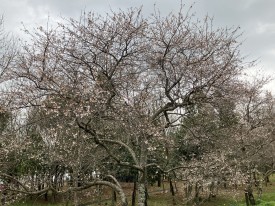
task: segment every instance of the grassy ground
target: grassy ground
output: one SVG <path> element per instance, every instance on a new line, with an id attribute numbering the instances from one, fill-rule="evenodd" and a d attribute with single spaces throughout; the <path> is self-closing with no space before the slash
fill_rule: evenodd
<path id="1" fill-rule="evenodd" d="M 199 205 L 204 206 L 245 206 L 244 193 L 243 189 L 236 190 L 228 189 L 220 189 L 219 193 L 218 193 L 217 197 L 213 198 L 207 201 Z M 183 205 L 183 194 L 178 194 L 174 199 L 171 195 L 168 190 L 168 185 L 165 185 L 164 189 L 165 191 L 163 194 L 163 188 L 153 187 L 149 188 L 149 194 L 150 194 L 148 202 L 148 206 L 162 206 Z M 273 183 L 263 187 L 263 194 L 261 198 L 258 198 L 256 193 L 254 191 L 254 196 L 257 202 L 257 205 L 262 206 L 275 206 L 275 176 L 273 175 L 272 180 Z M 63 206 L 66 204 L 62 203 L 51 204 L 42 200 L 38 200 L 27 201 L 14 204 L 11 206 Z M 101 205 L 102 206 L 108 206 L 112 205 L 110 200 L 104 201 L 99 204 L 96 200 L 98 199 L 95 195 L 92 199 L 90 195 L 85 198 L 84 202 L 90 202 L 90 203 L 94 202 L 94 204 L 88 204 L 95 206 Z M 132 185 L 126 183 L 124 186 L 128 192 L 128 200 L 130 201 L 130 197 Z M 108 191 L 103 191 L 104 195 L 105 194 L 109 193 L 106 197 L 110 197 L 110 192 Z"/>
<path id="2" fill-rule="evenodd" d="M 246 206 L 245 201 L 244 190 L 230 191 L 222 190 L 220 195 L 208 202 L 206 202 L 201 206 Z M 275 181 L 274 179 L 272 184 L 268 184 L 267 188 L 265 185 L 263 188 L 263 193 L 261 197 L 262 198 L 259 198 L 255 191 L 254 193 L 254 197 L 256 201 L 256 204 L 260 206 L 275 206 Z"/>

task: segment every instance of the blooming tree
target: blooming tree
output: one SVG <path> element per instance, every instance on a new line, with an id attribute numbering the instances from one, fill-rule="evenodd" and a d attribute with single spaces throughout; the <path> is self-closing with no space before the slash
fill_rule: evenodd
<path id="1" fill-rule="evenodd" d="M 55 155 L 68 165 L 79 165 L 85 157 L 81 155 L 72 161 L 71 156 L 67 156 L 75 145 L 82 145 L 76 148 L 90 152 L 96 147 L 101 155 L 106 156 L 108 160 L 102 162 L 106 167 L 102 167 L 105 179 L 85 180 L 82 186 L 73 185 L 68 190 L 74 191 L 100 184 L 110 186 L 120 194 L 123 204 L 127 206 L 127 200 L 118 182 L 107 168 L 114 167 L 132 168 L 138 175 L 138 206 L 146 206 L 147 169 L 156 168 L 163 173 L 182 168 L 186 169 L 196 167 L 196 165 L 186 165 L 182 160 L 177 165 L 162 163 L 156 159 L 167 160 L 167 152 L 176 141 L 167 135 L 184 122 L 192 119 L 190 114 L 195 111 L 207 118 L 216 117 L 210 124 L 204 124 L 205 128 L 195 124 L 189 125 L 196 132 L 188 131 L 191 135 L 200 134 L 210 129 L 226 134 L 235 123 L 230 121 L 236 98 L 241 84 L 240 74 L 246 66 L 239 52 L 238 29 L 213 28 L 211 19 L 207 17 L 201 21 L 195 21 L 192 14 L 182 10 L 177 14 L 173 14 L 163 17 L 156 13 L 147 18 L 143 17 L 141 9 L 131 9 L 125 12 L 110 13 L 104 17 L 91 13 L 84 13 L 79 20 L 70 19 L 54 28 L 38 28 L 34 33 L 30 32 L 30 44 L 24 45 L 11 72 L 13 87 L 9 90 L 13 92 L 11 108 L 19 110 L 23 108 L 23 112 L 36 108 L 39 113 L 40 123 L 34 122 L 47 146 L 54 144 Z M 203 140 L 214 143 L 216 141 L 222 142 L 219 136 L 209 131 Z M 62 193 L 50 185 L 44 190 L 35 192 L 24 189 L 31 194 L 40 194 L 47 189 Z M 216 154 L 209 158 L 220 159 Z M 231 139 L 229 134 L 223 138 Z"/>

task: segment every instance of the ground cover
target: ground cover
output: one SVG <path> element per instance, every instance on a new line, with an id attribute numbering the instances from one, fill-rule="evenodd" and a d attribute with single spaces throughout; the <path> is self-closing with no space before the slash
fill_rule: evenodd
<path id="1" fill-rule="evenodd" d="M 151 186 L 149 188 L 149 193 L 148 206 L 164 206 L 183 205 L 184 199 L 184 194 L 180 191 L 182 186 L 179 182 L 177 185 L 178 191 L 174 198 L 169 191 L 169 186 L 167 182 L 163 187 Z M 220 188 L 217 196 L 200 204 L 202 206 L 245 206 L 244 190 L 241 186 L 237 189 L 227 188 L 228 189 Z M 111 192 L 106 188 L 101 188 L 100 193 L 93 188 L 86 192 L 81 198 L 82 206 L 99 206 L 97 205 L 106 206 L 112 206 L 111 196 Z M 275 206 L 275 176 L 273 176 L 270 183 L 266 186 L 263 187 L 263 194 L 259 198 L 255 190 L 254 195 L 258 206 Z M 64 206 L 66 203 L 51 203 L 44 201 L 40 198 L 37 198 L 32 200 L 28 200 L 26 199 L 16 203 L 12 204 L 12 206 Z M 130 203 L 133 184 L 131 183 L 124 183 L 123 186 L 127 193 L 128 199 Z M 99 195 L 101 196 L 99 200 Z"/>

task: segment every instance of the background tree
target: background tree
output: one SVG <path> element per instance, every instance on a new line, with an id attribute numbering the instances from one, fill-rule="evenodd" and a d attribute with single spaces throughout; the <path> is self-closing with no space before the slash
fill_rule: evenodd
<path id="1" fill-rule="evenodd" d="M 8 84 L 10 77 L 7 73 L 10 68 L 14 58 L 16 54 L 15 42 L 12 37 L 12 36 L 7 33 L 4 28 L 4 24 L 3 16 L 0 17 L 0 97 L 0 155 L 0 178 L 3 182 L 2 175 L 3 173 L 7 173 L 12 168 L 15 163 L 15 159 L 9 155 L 9 151 L 13 150 L 12 145 L 13 141 L 9 141 L 9 139 L 14 137 L 14 134 L 11 133 L 11 128 L 13 124 L 12 112 L 9 110 L 8 103 L 10 103 L 3 98 L 3 92 Z M 2 197 L 2 190 L 0 195 L 1 203 L 7 199 L 10 199 L 5 196 L 9 196 L 5 190 Z M 5 180 L 4 183 L 8 183 Z"/>

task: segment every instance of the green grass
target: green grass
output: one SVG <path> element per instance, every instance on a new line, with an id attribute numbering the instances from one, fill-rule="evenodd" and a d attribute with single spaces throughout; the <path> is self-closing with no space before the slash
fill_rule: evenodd
<path id="1" fill-rule="evenodd" d="M 261 200 L 258 201 L 259 205 L 260 206 L 275 206 L 275 195 L 274 190 L 275 192 L 275 187 L 271 185 L 271 187 L 270 185 L 267 189 L 269 190 L 266 192 L 264 192 L 262 197 Z"/>
<path id="2" fill-rule="evenodd" d="M 260 201 L 259 204 L 259 206 L 275 206 L 275 201 L 267 201 L 269 202 L 264 201 Z"/>
<path id="3" fill-rule="evenodd" d="M 242 202 L 234 199 L 233 198 L 223 197 L 217 197 L 214 199 L 209 200 L 211 201 L 206 201 L 206 202 L 201 205 L 203 206 L 238 206 L 242 204 Z"/>
<path id="4" fill-rule="evenodd" d="M 201 206 L 246 206 L 244 196 L 245 195 L 241 193 L 236 197 L 235 198 L 228 196 L 219 196 L 216 198 L 215 198 L 208 202 L 206 202 Z M 254 196 L 256 201 L 256 205 L 259 206 L 275 206 L 275 195 L 274 190 L 275 192 L 275 186 L 271 185 L 267 186 L 269 187 L 264 187 L 264 191 L 262 196 L 261 199 L 257 198 L 257 196 L 255 193 Z"/>

